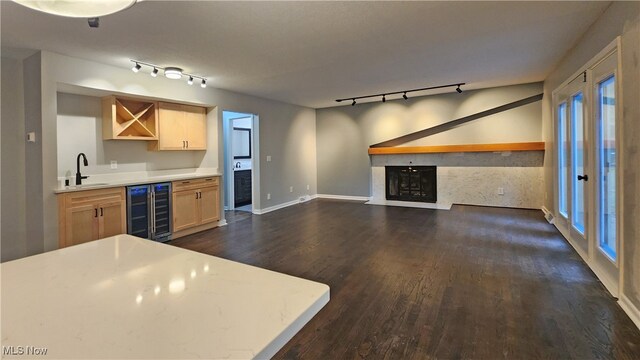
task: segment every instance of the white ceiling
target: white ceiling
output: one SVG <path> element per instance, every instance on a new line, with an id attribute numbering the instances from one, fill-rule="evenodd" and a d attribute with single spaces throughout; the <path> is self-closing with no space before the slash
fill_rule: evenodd
<path id="1" fill-rule="evenodd" d="M 611 2 L 314 2 L 240 2 L 144 1 L 123 12 L 101 18 L 100 29 L 90 29 L 85 19 L 64 18 L 37 12 L 11 2 L 1 1 L 1 34 L 3 47 L 42 49 L 128 68 L 131 58 L 166 66 L 179 66 L 188 72 L 208 77 L 210 86 L 315 108 L 335 106 L 335 98 L 363 95 L 467 81 L 467 89 L 542 81 L 586 30 Z"/>

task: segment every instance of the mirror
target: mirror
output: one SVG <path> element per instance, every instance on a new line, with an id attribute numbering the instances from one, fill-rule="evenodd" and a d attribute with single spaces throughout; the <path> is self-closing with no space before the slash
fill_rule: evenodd
<path id="1" fill-rule="evenodd" d="M 233 155 L 234 159 L 251 159 L 251 129 L 239 128 L 233 128 L 233 137 L 232 141 L 233 151 Z"/>

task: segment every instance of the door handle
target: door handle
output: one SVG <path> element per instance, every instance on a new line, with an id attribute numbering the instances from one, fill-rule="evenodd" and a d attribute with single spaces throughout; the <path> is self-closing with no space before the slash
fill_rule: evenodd
<path id="1" fill-rule="evenodd" d="M 580 175 L 577 176 L 577 180 L 580 181 L 580 180 L 584 180 L 585 182 L 588 181 L 588 175 L 585 174 L 584 176 Z"/>

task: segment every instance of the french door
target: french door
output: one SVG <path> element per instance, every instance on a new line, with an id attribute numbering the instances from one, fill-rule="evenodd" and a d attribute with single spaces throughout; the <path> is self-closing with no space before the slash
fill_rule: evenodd
<path id="1" fill-rule="evenodd" d="M 620 189 L 618 141 L 619 137 L 619 117 L 620 107 L 617 101 L 619 89 L 617 71 L 618 57 L 615 49 L 603 57 L 574 80 L 554 92 L 554 97 L 557 150 L 556 169 L 557 217 L 556 226 L 576 249 L 611 293 L 617 297 L 619 285 L 619 258 L 620 244 L 619 227 Z"/>

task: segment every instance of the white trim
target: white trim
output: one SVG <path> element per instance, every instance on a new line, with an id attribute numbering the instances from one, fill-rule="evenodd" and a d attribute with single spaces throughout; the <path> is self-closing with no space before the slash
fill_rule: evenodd
<path id="1" fill-rule="evenodd" d="M 261 215 L 287 207 L 298 204 L 303 203 L 316 198 L 318 196 L 316 195 L 308 195 L 304 196 L 305 200 L 298 199 L 287 202 L 262 209 L 254 209 L 252 213 L 257 215 Z"/>
<path id="2" fill-rule="evenodd" d="M 224 219 L 222 219 L 218 221 L 218 226 L 224 226 L 228 225 L 227 220 L 226 222 L 226 218 Z"/>
<path id="3" fill-rule="evenodd" d="M 370 201 L 370 197 L 356 196 L 341 195 L 321 194 L 317 194 L 316 198 L 331 199 L 345 200 L 352 201 Z"/>
<path id="4" fill-rule="evenodd" d="M 451 209 L 452 204 L 425 203 L 421 202 L 396 201 L 393 200 L 372 200 L 365 203 L 371 205 L 397 206 L 398 207 L 423 208 L 426 209 L 449 210 Z"/>
<path id="5" fill-rule="evenodd" d="M 618 302 L 621 307 L 634 323 L 640 330 L 640 310 L 631 302 L 629 298 L 622 294 Z"/>
<path id="6" fill-rule="evenodd" d="M 555 219 L 555 218 L 552 212 L 547 209 L 546 206 L 542 206 L 541 209 L 543 211 L 545 218 L 548 222 L 548 223 L 553 224 Z"/>

